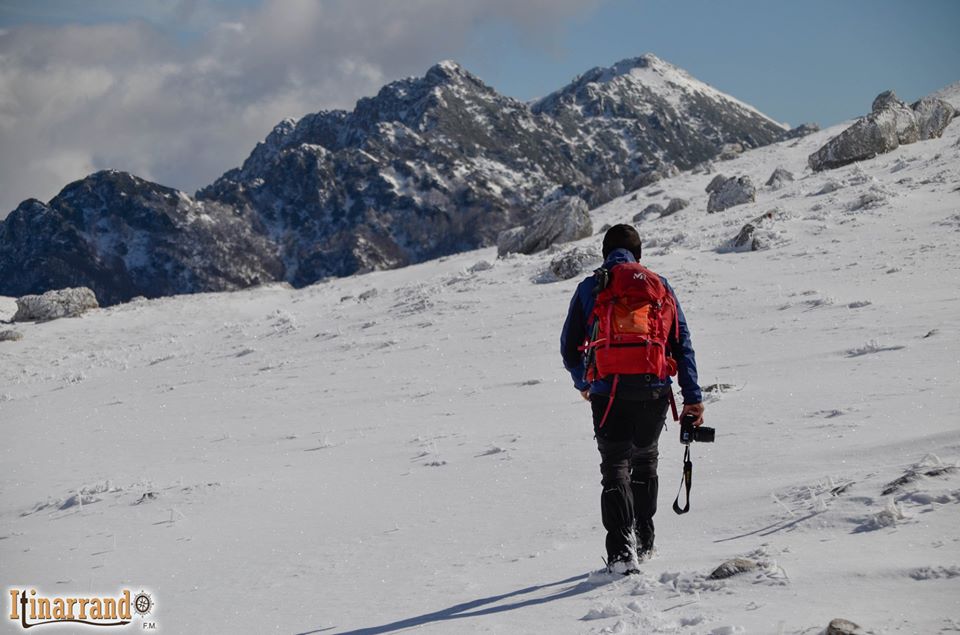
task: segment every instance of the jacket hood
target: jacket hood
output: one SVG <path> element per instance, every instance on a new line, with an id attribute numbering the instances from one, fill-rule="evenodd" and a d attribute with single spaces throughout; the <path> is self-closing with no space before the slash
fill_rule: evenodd
<path id="1" fill-rule="evenodd" d="M 608 269 L 613 266 L 619 264 L 637 262 L 637 261 L 632 252 L 625 248 L 616 248 L 608 254 L 607 258 L 604 260 L 603 267 Z"/>

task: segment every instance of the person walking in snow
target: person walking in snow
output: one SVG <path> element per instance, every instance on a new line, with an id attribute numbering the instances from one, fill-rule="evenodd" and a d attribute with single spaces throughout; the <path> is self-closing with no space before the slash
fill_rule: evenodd
<path id="1" fill-rule="evenodd" d="M 677 374 L 683 398 L 683 415 L 694 415 L 696 427 L 702 424 L 704 409 L 689 329 L 675 294 L 665 279 L 639 264 L 642 243 L 634 226 L 622 224 L 609 228 L 602 241 L 603 266 L 579 284 L 570 303 L 561 336 L 562 360 L 581 396 L 591 404 L 595 436 L 601 459 L 601 515 L 606 534 L 607 567 L 611 572 L 636 573 L 640 562 L 652 556 L 655 535 L 653 518 L 657 509 L 658 483 L 658 441 L 669 408 L 674 404 L 670 375 Z"/>

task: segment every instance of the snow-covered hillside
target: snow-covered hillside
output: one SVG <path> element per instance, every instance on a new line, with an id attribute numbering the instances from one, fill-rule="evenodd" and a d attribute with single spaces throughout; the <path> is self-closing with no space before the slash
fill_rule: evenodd
<path id="1" fill-rule="evenodd" d="M 595 226 L 629 220 L 648 204 L 682 196 L 692 204 L 673 216 L 640 222 L 645 264 L 670 278 L 688 317 L 708 398 L 706 420 L 718 430 L 715 445 L 696 445 L 692 512 L 680 518 L 668 509 L 682 468 L 674 424 L 662 439 L 658 556 L 637 576 L 616 580 L 592 573 L 602 566 L 598 462 L 588 411 L 560 365 L 557 337 L 577 279 L 552 282 L 544 275 L 551 253 L 496 260 L 493 248 L 294 290 L 281 286 L 134 302 L 47 324 L 14 325 L 24 339 L 0 344 L 0 416 L 3 438 L 0 484 L 0 564 L 5 584 L 53 593 L 110 592 L 124 585 L 149 590 L 157 604 L 151 617 L 165 633 L 390 633 L 413 627 L 432 633 L 814 633 L 842 616 L 880 634 L 960 631 L 960 379 L 960 124 L 953 122 L 942 139 L 916 143 L 858 165 L 812 175 L 805 158 L 839 128 L 752 151 L 715 166 L 718 172 L 763 183 L 777 166 L 797 175 L 780 189 L 760 188 L 756 202 L 707 216 L 705 186 L 716 174 L 681 173 L 593 211 Z M 754 571 L 719 582 L 706 577 L 721 562 L 740 555 L 759 563 Z M 760 252 L 729 249 L 742 225 L 771 211 L 755 230 Z"/>

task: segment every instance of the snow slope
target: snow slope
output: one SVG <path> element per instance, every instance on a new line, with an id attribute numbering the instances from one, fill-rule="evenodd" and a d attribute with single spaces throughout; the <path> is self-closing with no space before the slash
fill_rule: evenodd
<path id="1" fill-rule="evenodd" d="M 723 385 L 708 392 L 707 421 L 718 429 L 716 444 L 694 446 L 695 478 L 691 513 L 680 518 L 669 511 L 682 457 L 673 424 L 662 440 L 658 555 L 638 577 L 615 580 L 596 574 L 604 548 L 599 515 L 599 470 L 587 409 L 559 364 L 558 335 L 576 280 L 544 282 L 550 253 L 496 260 L 493 248 L 294 290 L 278 285 L 238 292 L 139 301 L 51 323 L 15 325 L 25 338 L 1 344 L 0 389 L 0 569 L 5 586 L 37 588 L 49 594 L 106 593 L 125 585 L 150 590 L 157 605 L 151 617 L 165 633 L 390 633 L 414 627 L 423 632 L 676 633 L 817 633 L 834 617 L 846 617 L 879 634 L 960 631 L 960 399 L 960 297 L 960 123 L 953 122 L 942 139 L 905 146 L 869 162 L 815 175 L 806 170 L 806 156 L 840 128 L 746 153 L 715 166 L 726 175 L 748 175 L 760 185 L 777 165 L 798 175 L 783 190 L 760 189 L 758 202 L 707 216 L 705 186 L 714 175 L 684 173 L 594 210 L 595 225 L 626 221 L 648 204 L 680 195 L 692 205 L 671 217 L 641 222 L 646 264 L 671 279 L 690 322 L 704 386 Z M 757 230 L 768 249 L 746 253 L 726 249 L 744 222 L 777 209 Z M 706 578 L 712 568 L 737 555 L 755 558 L 759 569 L 721 582 Z"/>

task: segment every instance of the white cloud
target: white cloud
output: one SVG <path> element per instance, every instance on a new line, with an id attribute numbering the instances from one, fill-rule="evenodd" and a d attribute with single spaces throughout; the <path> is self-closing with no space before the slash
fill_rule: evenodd
<path id="1" fill-rule="evenodd" d="M 580 0 L 403 0 L 267 0 L 253 9 L 225 13 L 219 4 L 191 1 L 172 4 L 173 18 L 180 23 L 190 20 L 198 32 L 189 37 L 137 20 L 97 25 L 19 26 L 0 31 L 0 219 L 27 196 L 48 200 L 68 182 L 99 168 L 118 168 L 190 192 L 239 163 L 280 119 L 331 108 L 349 108 L 361 96 L 372 94 L 386 81 L 421 72 L 441 58 L 456 58 L 473 29 L 489 20 L 507 20 L 538 40 L 549 40 L 549 34 L 563 19 L 591 5 Z"/>

